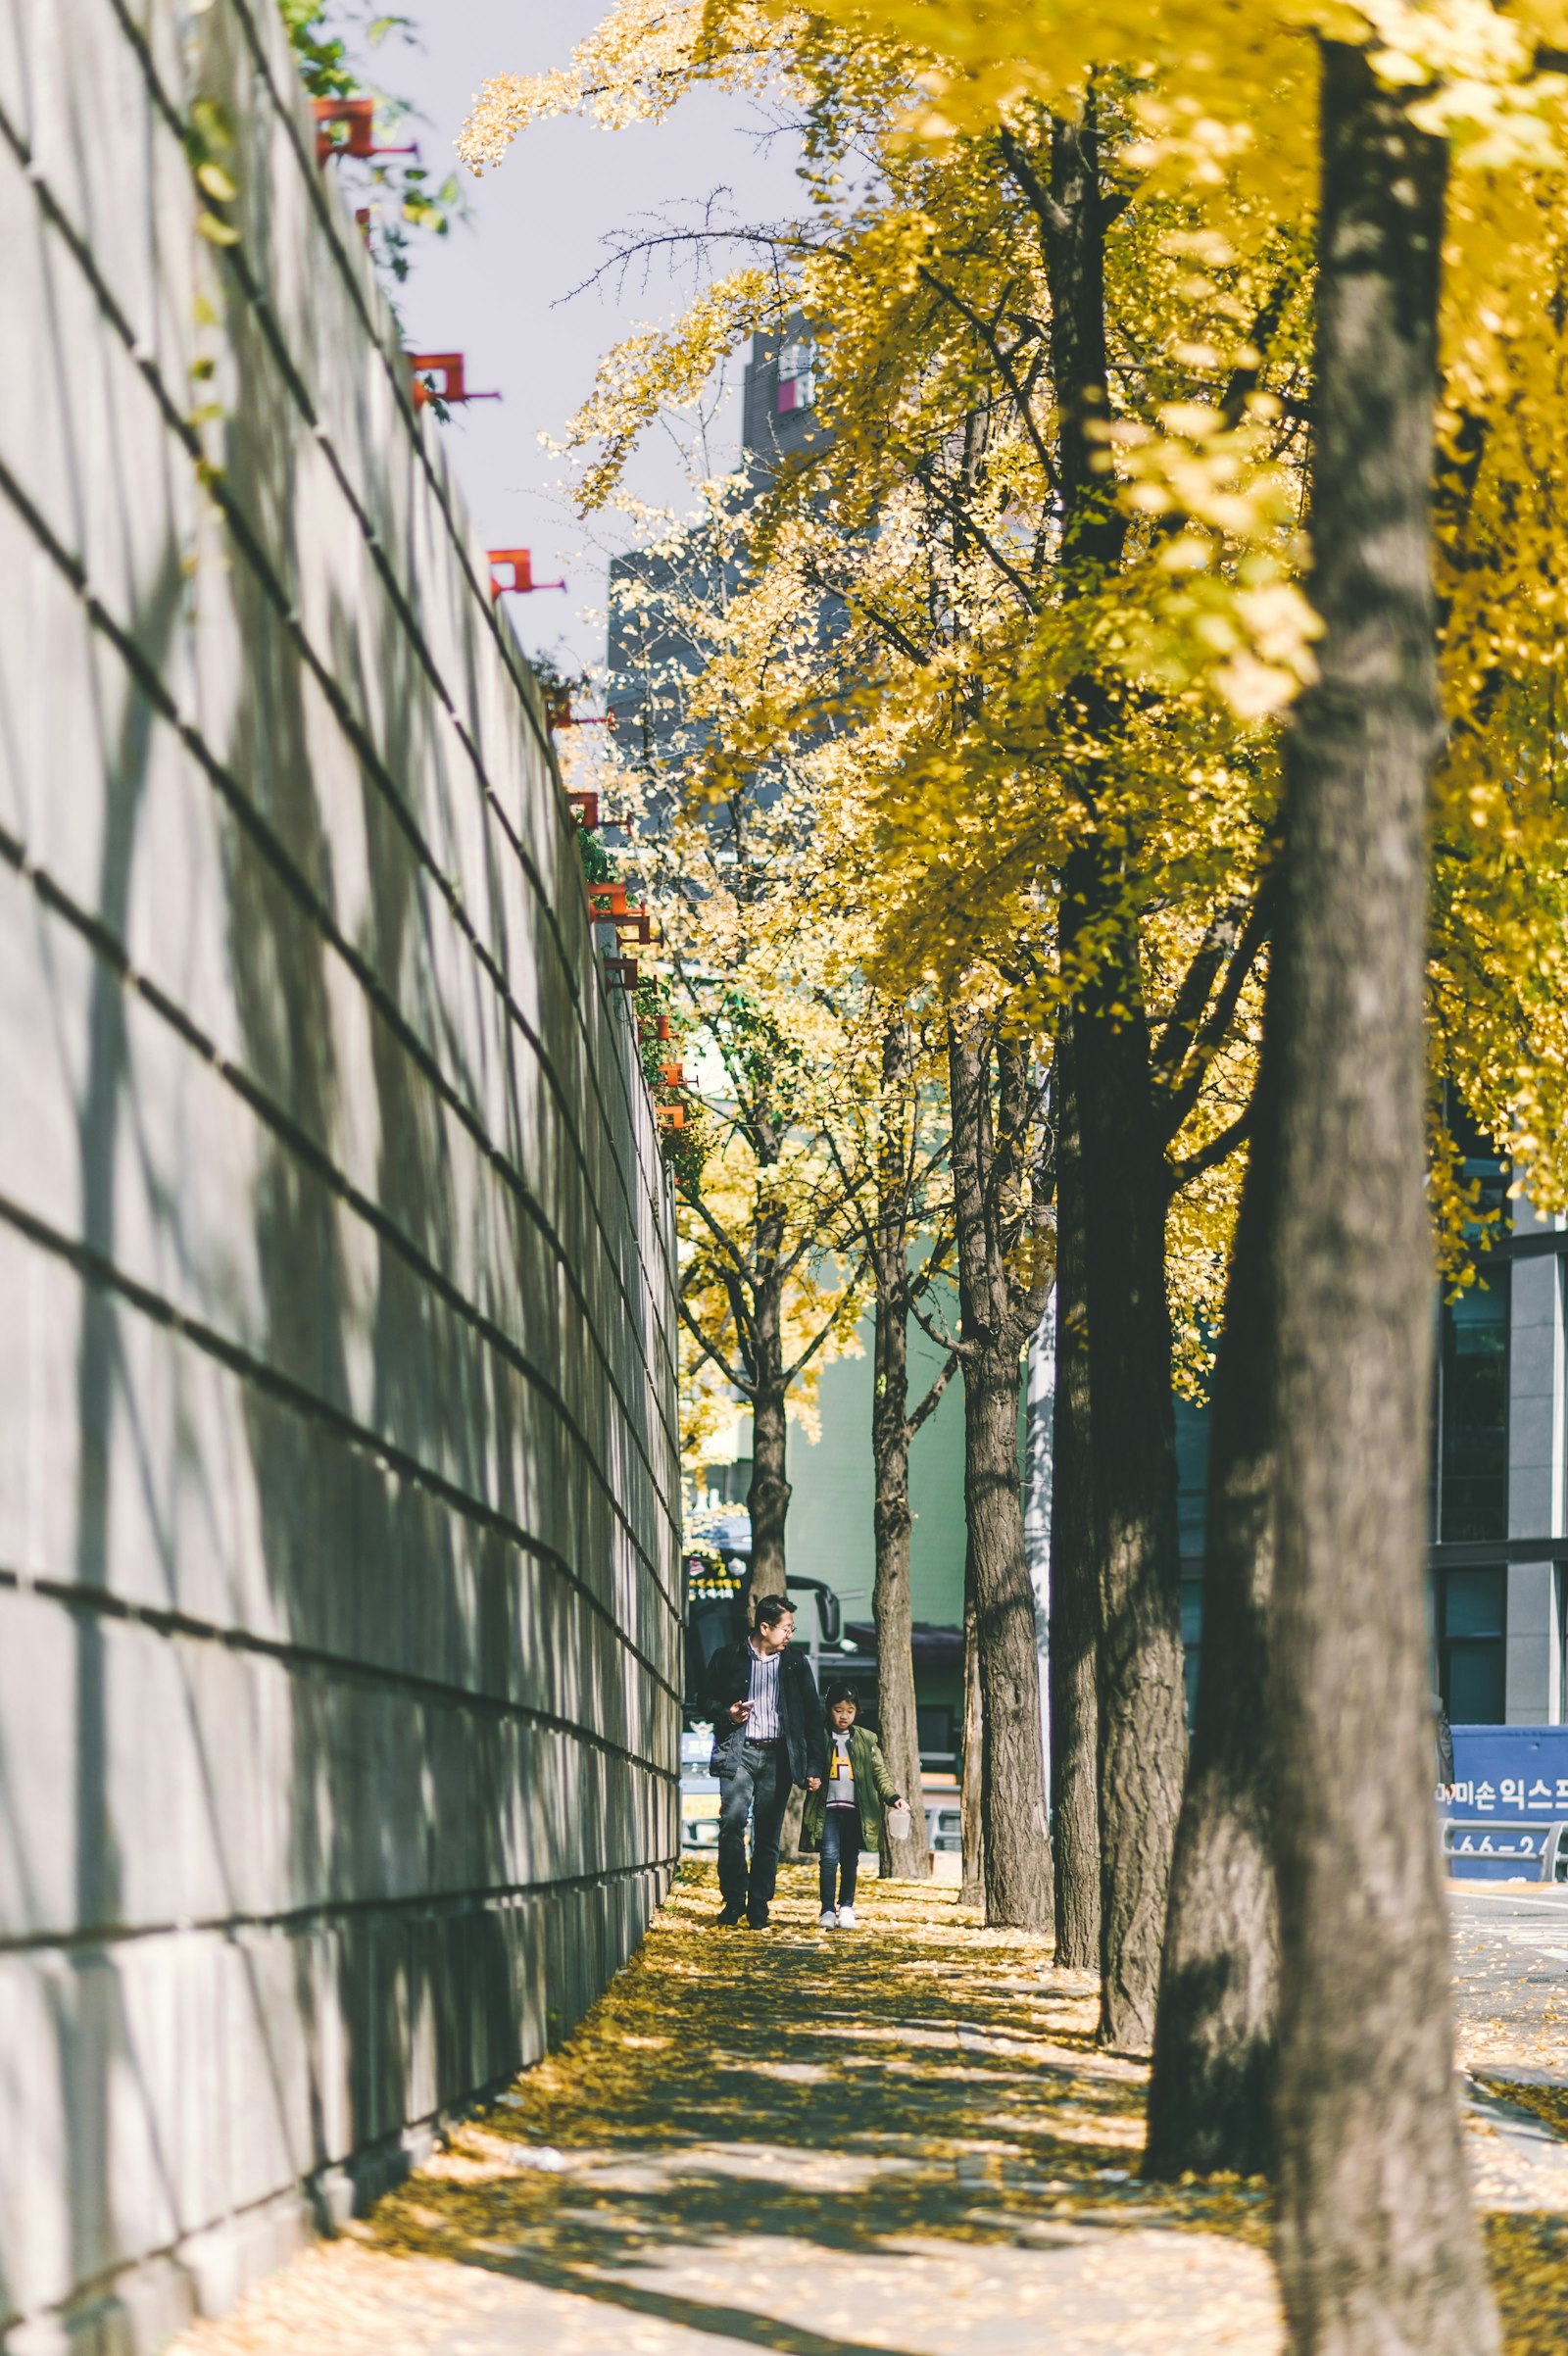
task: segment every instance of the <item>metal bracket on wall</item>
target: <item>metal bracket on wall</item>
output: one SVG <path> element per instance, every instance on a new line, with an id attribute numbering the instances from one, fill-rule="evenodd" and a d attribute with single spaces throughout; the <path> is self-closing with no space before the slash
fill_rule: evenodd
<path id="1" fill-rule="evenodd" d="M 340 154 L 362 161 L 384 155 L 418 155 L 417 143 L 395 146 L 380 144 L 374 140 L 374 98 L 325 97 L 313 100 L 313 112 L 317 127 L 317 157 L 319 165 Z M 347 137 L 335 137 L 332 133 L 340 127 L 347 130 Z"/>
<path id="2" fill-rule="evenodd" d="M 416 409 L 436 399 L 449 408 L 478 400 L 501 400 L 500 391 L 476 391 L 466 387 L 465 355 L 458 353 L 405 353 L 405 359 L 413 374 L 412 395 Z M 431 388 L 422 379 L 427 375 L 441 375 L 442 382 L 439 388 Z"/>
<path id="3" fill-rule="evenodd" d="M 567 585 L 564 579 L 553 582 L 537 582 L 531 576 L 531 552 L 527 548 L 488 549 L 487 557 L 491 566 L 510 566 L 513 577 L 509 580 L 501 578 L 493 571 L 490 583 L 490 594 L 495 600 L 505 593 L 526 594 L 541 590 L 565 590 Z"/>

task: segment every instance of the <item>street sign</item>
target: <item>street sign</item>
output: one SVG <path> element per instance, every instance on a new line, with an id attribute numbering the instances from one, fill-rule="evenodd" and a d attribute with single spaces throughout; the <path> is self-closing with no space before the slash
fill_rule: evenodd
<path id="1" fill-rule="evenodd" d="M 1453 1726 L 1455 1783 L 1451 1799 L 1438 1793 L 1439 1811 L 1452 1822 L 1449 1870 L 1457 1877 L 1488 1880 L 1539 1878 L 1552 1824 L 1568 1821 L 1568 1726 Z"/>

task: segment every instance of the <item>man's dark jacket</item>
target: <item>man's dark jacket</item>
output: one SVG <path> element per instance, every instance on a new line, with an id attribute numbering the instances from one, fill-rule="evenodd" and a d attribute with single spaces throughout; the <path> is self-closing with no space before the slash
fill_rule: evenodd
<path id="1" fill-rule="evenodd" d="M 825 1770 L 826 1745 L 823 1715 L 808 1651 L 792 1644 L 782 1654 L 779 1672 L 779 1718 L 792 1784 L 804 1787 L 810 1776 L 821 1777 Z M 726 1743 L 743 1742 L 746 1734 L 728 1716 L 732 1703 L 749 1697 L 752 1651 L 749 1640 L 744 1638 L 713 1654 L 703 1691 L 702 1715 L 712 1720 L 716 1772 L 723 1772 Z"/>

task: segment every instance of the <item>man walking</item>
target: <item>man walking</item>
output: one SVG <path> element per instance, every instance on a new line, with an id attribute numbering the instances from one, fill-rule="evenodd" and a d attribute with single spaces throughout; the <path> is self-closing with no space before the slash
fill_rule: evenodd
<path id="1" fill-rule="evenodd" d="M 718 1920 L 728 1926 L 745 1919 L 753 1929 L 766 1929 L 775 1886 L 781 1825 L 793 1785 L 818 1790 L 825 1765 L 825 1733 L 814 1679 L 806 1653 L 790 1650 L 795 1617 L 785 1598 L 765 1596 L 756 1607 L 753 1635 L 719 1650 L 710 1665 L 704 1711 L 712 1718 L 714 1745 L 711 1768 L 721 1784 L 718 1869 L 723 1905 Z M 751 1862 L 748 1870 L 746 1836 L 748 1814 L 752 1820 Z"/>

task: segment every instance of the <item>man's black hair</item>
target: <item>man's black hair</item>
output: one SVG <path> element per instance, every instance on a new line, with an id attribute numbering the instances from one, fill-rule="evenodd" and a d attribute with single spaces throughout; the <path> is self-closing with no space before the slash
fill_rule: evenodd
<path id="1" fill-rule="evenodd" d="M 856 1688 L 847 1682 L 837 1682 L 827 1688 L 824 1696 L 824 1706 L 830 1710 L 837 1703 L 848 1701 L 858 1707 L 858 1697 Z"/>
<path id="2" fill-rule="evenodd" d="M 793 1607 L 785 1596 L 771 1595 L 761 1598 L 756 1605 L 754 1616 L 754 1627 L 757 1631 L 774 1626 L 784 1616 L 793 1616 Z"/>

